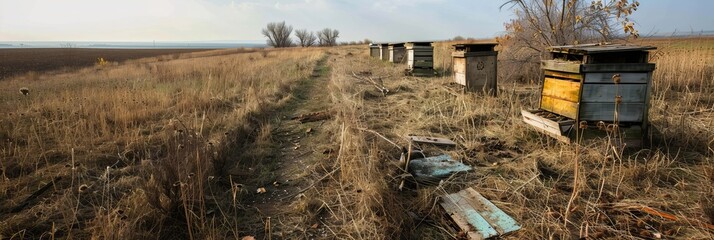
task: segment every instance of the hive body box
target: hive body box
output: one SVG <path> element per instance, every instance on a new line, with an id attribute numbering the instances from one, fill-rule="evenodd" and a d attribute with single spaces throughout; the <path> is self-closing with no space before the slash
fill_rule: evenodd
<path id="1" fill-rule="evenodd" d="M 458 44 L 454 45 L 455 51 L 452 53 L 454 78 L 456 82 L 466 87 L 467 91 L 488 93 L 489 95 L 496 96 L 497 92 L 497 53 L 494 49 L 497 43 L 481 43 L 477 44 Z"/>
<path id="2" fill-rule="evenodd" d="M 589 131 L 583 131 L 586 135 L 601 136 L 608 135 L 622 137 L 628 146 L 637 146 L 641 144 L 648 127 L 648 114 L 652 72 L 656 65 L 648 62 L 648 51 L 655 47 L 614 44 L 586 44 L 584 45 L 556 46 L 549 49 L 554 60 L 543 60 L 544 79 L 540 102 L 540 110 L 522 111 L 524 120 L 538 129 L 564 142 L 571 142 L 577 129 L 584 127 Z"/>
<path id="3" fill-rule="evenodd" d="M 389 61 L 393 63 L 403 63 L 404 55 L 405 57 L 406 51 L 405 44 L 403 43 L 391 43 L 393 44 L 389 44 Z"/>
<path id="4" fill-rule="evenodd" d="M 373 43 L 369 45 L 370 55 L 372 57 L 379 58 L 380 56 L 380 52 L 379 45 Z"/>
<path id="5" fill-rule="evenodd" d="M 409 42 L 405 44 L 407 53 L 407 58 L 408 70 L 412 75 L 423 76 L 434 76 L 433 61 L 433 47 L 431 42 Z"/>
<path id="6" fill-rule="evenodd" d="M 389 48 L 388 50 L 389 44 L 385 43 L 381 44 L 379 44 L 380 55 L 380 59 L 384 61 L 388 61 L 389 59 Z"/>

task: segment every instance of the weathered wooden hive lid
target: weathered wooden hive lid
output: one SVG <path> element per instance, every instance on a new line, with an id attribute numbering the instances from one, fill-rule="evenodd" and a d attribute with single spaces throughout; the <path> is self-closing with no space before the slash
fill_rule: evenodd
<path id="1" fill-rule="evenodd" d="M 405 43 L 389 43 L 389 46 L 398 47 L 404 47 L 405 45 Z"/>
<path id="2" fill-rule="evenodd" d="M 426 46 L 430 47 L 432 44 L 432 42 L 425 41 L 421 42 L 416 41 L 412 42 L 407 42 L 406 45 L 409 46 Z"/>
<path id="3" fill-rule="evenodd" d="M 452 46 L 455 48 L 455 51 L 470 52 L 474 52 L 495 51 L 495 46 L 499 45 L 496 43 L 465 43 L 463 44 L 456 44 Z"/>
<path id="4" fill-rule="evenodd" d="M 386 47 L 389 46 L 389 43 L 380 43 L 379 45 L 382 47 Z"/>
<path id="5" fill-rule="evenodd" d="M 553 46 L 548 48 L 549 51 L 553 53 L 560 53 L 580 55 L 586 55 L 602 53 L 630 52 L 647 51 L 656 49 L 656 47 L 650 46 L 645 46 L 622 44 L 599 43 L 597 44 L 583 44 L 575 45 Z"/>

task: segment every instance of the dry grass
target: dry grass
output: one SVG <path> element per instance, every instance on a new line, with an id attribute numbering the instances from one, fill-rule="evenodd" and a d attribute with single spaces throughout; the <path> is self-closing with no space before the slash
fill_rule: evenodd
<path id="1" fill-rule="evenodd" d="M 650 42 L 663 50 L 652 57 L 657 64 L 650 117 L 655 129 L 649 149 L 622 152 L 609 146 L 604 139 L 566 146 L 539 134 L 521 121 L 520 109 L 537 106 L 539 74 L 524 68 L 515 53 L 499 63 L 499 98 L 463 93 L 450 77 L 420 78 L 402 76 L 404 65 L 394 65 L 367 57 L 366 46 L 303 50 L 295 49 L 233 54 L 230 50 L 166 59 L 143 59 L 113 66 L 96 67 L 59 75 L 35 75 L 32 80 L 20 78 L 5 82 L 0 89 L 0 111 L 11 113 L 0 117 L 2 167 L 0 236 L 18 238 L 62 237 L 83 238 L 173 238 L 218 239 L 242 237 L 247 231 L 260 232 L 264 226 L 282 226 L 281 234 L 330 239 L 451 239 L 458 232 L 444 217 L 437 203 L 439 195 L 473 187 L 520 222 L 524 229 L 506 237 L 511 239 L 584 238 L 632 239 L 653 237 L 655 232 L 670 238 L 709 239 L 713 234 L 690 221 L 675 222 L 634 211 L 630 206 L 645 205 L 683 218 L 714 222 L 714 170 L 712 160 L 714 153 L 714 102 L 710 96 L 714 58 L 710 39 L 695 39 L 683 48 L 679 40 Z M 322 146 L 335 151 L 307 169 L 303 176 L 319 178 L 293 205 L 283 206 L 288 222 L 244 223 L 245 203 L 255 189 L 245 189 L 244 182 L 256 181 L 272 169 L 264 161 L 279 140 L 269 119 L 278 108 L 285 107 L 300 80 L 309 76 L 325 51 L 331 72 L 329 84 L 314 92 L 329 94 L 334 118 L 318 130 L 331 139 Z M 404 173 L 398 160 L 401 151 L 382 137 L 407 147 L 406 134 L 449 137 L 459 143 L 457 147 L 448 149 L 422 145 L 428 155 L 446 153 L 475 167 L 476 171 L 458 175 L 430 187 L 408 183 L 405 191 L 397 190 Z M 438 43 L 435 51 L 437 70 L 450 68 L 450 43 Z M 354 78 L 353 74 L 370 76 L 391 91 L 385 96 L 369 82 Z M 50 190 L 32 197 L 42 186 L 50 186 Z M 19 93 L 24 86 L 30 94 Z"/>
<path id="2" fill-rule="evenodd" d="M 296 82 L 310 75 L 323 51 L 294 49 L 282 52 L 232 54 L 230 50 L 190 54 L 201 58 L 151 59 L 136 60 L 114 66 L 100 66 L 57 75 L 39 75 L 32 82 L 22 77 L 5 81 L 0 88 L 0 111 L 6 113 L 0 119 L 1 156 L 0 211 L 4 217 L 0 225 L 0 238 L 32 239 L 53 237 L 113 239 L 171 237 L 205 239 L 240 235 L 236 229 L 239 223 L 233 216 L 239 203 L 232 201 L 225 172 L 248 161 L 257 161 L 236 152 L 257 136 L 253 129 L 264 122 L 265 115 L 287 100 Z M 30 93 L 24 96 L 17 91 L 26 87 Z M 49 190 L 37 191 L 44 186 L 49 186 Z"/>
<path id="3" fill-rule="evenodd" d="M 522 83 L 539 81 L 514 77 L 511 73 L 521 71 L 516 64 L 499 63 L 500 98 L 496 98 L 462 93 L 449 77 L 430 79 L 405 77 L 400 74 L 405 66 L 385 64 L 368 57 L 366 53 L 351 57 L 337 58 L 334 64 L 332 93 L 341 115 L 339 122 L 345 125 L 339 139 L 342 144 L 339 164 L 341 172 L 325 190 L 333 197 L 327 203 L 335 220 L 333 228 L 336 238 L 374 238 L 383 239 L 406 238 L 447 239 L 457 232 L 442 218 L 436 201 L 439 195 L 473 187 L 520 222 L 525 227 L 507 238 L 515 239 L 582 238 L 638 239 L 654 237 L 656 232 L 668 238 L 705 239 L 714 237 L 712 233 L 687 220 L 676 222 L 634 211 L 631 207 L 644 205 L 673 214 L 680 218 L 712 223 L 714 188 L 711 173 L 714 139 L 714 133 L 711 129 L 714 110 L 710 96 L 711 87 L 704 87 L 713 79 L 709 69 L 714 63 L 709 39 L 692 42 L 691 50 L 681 50 L 658 44 L 661 49 L 670 49 L 657 54 L 652 107 L 650 114 L 655 129 L 649 149 L 622 151 L 609 147 L 606 140 L 584 142 L 581 146 L 564 145 L 537 133 L 522 121 L 518 110 L 537 106 L 537 86 Z M 399 150 L 373 133 L 359 129 L 373 130 L 406 147 L 405 135 L 411 134 L 448 137 L 460 143 L 453 149 L 426 148 L 429 155 L 445 152 L 477 168 L 474 172 L 456 176 L 433 187 L 417 187 L 416 191 L 399 192 Z M 353 73 L 370 72 L 372 77 L 381 77 L 390 94 L 384 97 L 369 83 L 350 77 Z M 443 46 L 437 45 L 435 56 L 448 56 Z M 577 192 L 571 206 L 567 207 L 573 191 Z M 579 174 L 574 173 L 576 160 Z"/>

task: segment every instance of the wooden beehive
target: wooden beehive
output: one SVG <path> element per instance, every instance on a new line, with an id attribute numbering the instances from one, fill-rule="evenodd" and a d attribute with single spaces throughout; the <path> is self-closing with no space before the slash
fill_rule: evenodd
<path id="1" fill-rule="evenodd" d="M 410 74 L 420 76 L 434 76 L 433 61 L 433 47 L 431 42 L 409 42 L 405 44 L 407 53 L 407 58 L 408 70 Z"/>
<path id="2" fill-rule="evenodd" d="M 388 61 L 389 59 L 389 50 L 388 48 L 389 44 L 387 43 L 381 43 L 383 44 L 379 44 L 380 55 L 380 59 L 384 61 Z"/>
<path id="3" fill-rule="evenodd" d="M 497 53 L 495 50 L 496 43 L 479 43 L 475 44 L 458 44 L 454 45 L 454 52 L 452 53 L 453 61 L 453 68 L 454 78 L 456 82 L 466 87 L 467 91 L 476 92 L 483 92 L 493 96 L 497 95 Z"/>
<path id="4" fill-rule="evenodd" d="M 406 50 L 405 45 L 404 43 L 391 43 L 388 48 L 389 50 L 389 61 L 393 63 L 402 63 L 406 54 Z"/>
<path id="5" fill-rule="evenodd" d="M 370 56 L 372 57 L 379 58 L 380 56 L 380 52 L 379 45 L 374 43 L 370 43 L 372 44 L 369 44 Z"/>
<path id="6" fill-rule="evenodd" d="M 565 142 L 571 142 L 579 128 L 587 136 L 616 136 L 630 146 L 636 146 L 641 144 L 648 127 L 648 114 L 652 72 L 656 65 L 648 62 L 648 50 L 657 49 L 654 47 L 617 44 L 585 44 L 583 45 L 558 46 L 549 48 L 553 60 L 543 60 L 544 79 L 540 102 L 540 110 L 522 110 L 523 120 L 539 130 Z"/>

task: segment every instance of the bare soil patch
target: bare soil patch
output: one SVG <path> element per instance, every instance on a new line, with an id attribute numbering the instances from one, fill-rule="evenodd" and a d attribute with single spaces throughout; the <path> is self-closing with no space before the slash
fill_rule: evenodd
<path id="1" fill-rule="evenodd" d="M 83 67 L 92 66 L 97 63 L 97 58 L 103 58 L 107 61 L 114 62 L 122 62 L 127 60 L 166 55 L 173 55 L 167 57 L 178 57 L 178 54 L 211 50 L 212 49 L 93 49 L 71 48 L 27 48 L 23 49 L 0 49 L 0 80 L 15 75 L 31 72 L 39 73 L 53 70 L 72 69 Z"/>

